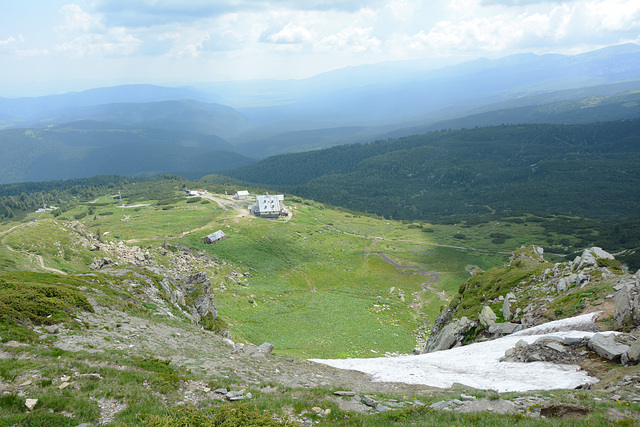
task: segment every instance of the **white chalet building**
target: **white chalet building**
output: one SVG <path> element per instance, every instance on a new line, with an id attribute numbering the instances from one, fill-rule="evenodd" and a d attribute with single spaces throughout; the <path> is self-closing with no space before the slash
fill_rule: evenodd
<path id="1" fill-rule="evenodd" d="M 234 198 L 238 200 L 246 200 L 249 196 L 249 192 L 246 190 L 240 190 L 235 193 Z"/>
<path id="2" fill-rule="evenodd" d="M 284 208 L 284 195 L 260 195 L 256 197 L 256 204 L 253 209 L 253 213 L 257 216 L 264 218 L 275 218 L 288 215 Z"/>

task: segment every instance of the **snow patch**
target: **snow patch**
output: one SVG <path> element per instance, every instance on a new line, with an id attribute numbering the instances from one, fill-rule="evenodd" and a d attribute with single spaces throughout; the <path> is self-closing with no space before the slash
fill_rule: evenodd
<path id="1" fill-rule="evenodd" d="M 373 381 L 418 384 L 447 389 L 456 383 L 479 389 L 489 389 L 501 392 L 521 392 L 533 390 L 572 389 L 579 386 L 598 382 L 597 378 L 590 376 L 576 365 L 558 365 L 548 362 L 517 363 L 499 362 L 507 349 L 514 347 L 518 341 L 523 340 L 529 344 L 544 336 L 569 337 L 590 337 L 594 335 L 594 321 L 602 312 L 598 312 L 552 322 L 522 331 L 518 333 L 494 340 L 427 354 L 386 358 L 348 359 L 311 359 L 312 361 L 342 369 L 355 370 L 369 375 Z"/>

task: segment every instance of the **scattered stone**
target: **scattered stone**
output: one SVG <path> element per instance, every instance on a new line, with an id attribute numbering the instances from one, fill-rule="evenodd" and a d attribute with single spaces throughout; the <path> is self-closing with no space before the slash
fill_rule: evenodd
<path id="1" fill-rule="evenodd" d="M 203 389 L 204 393 L 209 393 L 211 390 L 211 388 L 207 387 L 206 387 Z"/>
<path id="2" fill-rule="evenodd" d="M 244 347 L 243 352 L 248 355 L 251 355 L 260 351 L 257 345 L 249 345 Z"/>
<path id="3" fill-rule="evenodd" d="M 264 353 L 271 353 L 274 347 L 274 345 L 270 343 L 266 342 L 265 342 L 259 346 L 259 350 Z"/>
<path id="4" fill-rule="evenodd" d="M 32 411 L 38 402 L 38 399 L 26 399 L 25 401 L 25 405 L 28 410 L 31 411 Z"/>
<path id="5" fill-rule="evenodd" d="M 215 393 L 222 394 L 226 395 L 229 391 L 225 388 L 218 388 L 214 390 Z"/>
<path id="6" fill-rule="evenodd" d="M 241 391 L 230 391 L 224 396 L 230 401 L 236 401 L 245 399 L 245 397 Z"/>
<path id="7" fill-rule="evenodd" d="M 545 346 L 553 350 L 560 352 L 566 352 L 563 345 L 555 342 L 549 342 L 545 344 Z"/>
<path id="8" fill-rule="evenodd" d="M 318 414 L 323 411 L 322 408 L 318 407 L 312 407 L 311 410 L 317 414 Z"/>
<path id="9" fill-rule="evenodd" d="M 64 382 L 57 387 L 61 390 L 62 390 L 68 387 L 71 384 L 68 382 Z"/>
<path id="10" fill-rule="evenodd" d="M 531 354 L 530 354 L 526 361 L 529 363 L 534 362 L 542 361 L 543 360 L 540 354 L 538 353 L 533 353 Z"/>
<path id="11" fill-rule="evenodd" d="M 430 405 L 431 408 L 434 409 L 438 410 L 439 409 L 443 409 L 446 407 L 448 407 L 449 403 L 446 401 L 438 401 L 440 402 L 436 402 Z"/>
<path id="12" fill-rule="evenodd" d="M 517 323 L 506 322 L 504 323 L 496 323 L 489 327 L 489 333 L 502 335 L 511 334 L 519 330 L 523 329 L 522 325 Z"/>
<path id="13" fill-rule="evenodd" d="M 581 337 L 565 337 L 563 341 L 563 344 L 569 346 L 582 346 L 586 345 L 587 340 L 586 342 L 585 338 Z"/>
<path id="14" fill-rule="evenodd" d="M 363 395 L 361 398 L 361 402 L 366 405 L 370 407 L 374 407 L 379 403 L 374 400 L 368 397 Z"/>
<path id="15" fill-rule="evenodd" d="M 564 278 L 560 278 L 556 283 L 556 289 L 558 293 L 563 292 L 567 290 L 567 283 L 565 279 Z"/>
<path id="16" fill-rule="evenodd" d="M 460 396 L 460 400 L 464 402 L 469 401 L 474 401 L 478 399 L 474 396 L 472 396 L 461 394 Z"/>
<path id="17" fill-rule="evenodd" d="M 354 396 L 358 393 L 351 391 L 336 391 L 335 390 L 334 395 L 343 396 Z"/>
<path id="18" fill-rule="evenodd" d="M 18 386 L 23 387 L 33 384 L 32 383 L 32 381 L 30 380 L 28 380 Z"/>
<path id="19" fill-rule="evenodd" d="M 59 325 L 45 325 L 44 328 L 48 333 L 55 334 L 59 332 Z"/>
<path id="20" fill-rule="evenodd" d="M 389 410 L 389 407 L 386 406 L 381 404 L 378 404 L 375 408 L 378 413 L 382 413 L 385 412 Z"/>

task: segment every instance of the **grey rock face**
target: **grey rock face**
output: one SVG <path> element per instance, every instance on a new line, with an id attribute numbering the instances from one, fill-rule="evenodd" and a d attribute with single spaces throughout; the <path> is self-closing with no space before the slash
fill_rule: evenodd
<path id="1" fill-rule="evenodd" d="M 497 323 L 489 327 L 489 333 L 502 335 L 514 333 L 523 328 L 521 324 L 515 323 L 506 322 L 504 323 Z"/>
<path id="2" fill-rule="evenodd" d="M 594 351 L 602 357 L 612 361 L 620 359 L 623 353 L 625 353 L 629 350 L 629 346 L 616 342 L 613 335 L 606 336 L 602 334 L 598 333 L 591 338 L 588 343 L 588 347 Z"/>
<path id="3" fill-rule="evenodd" d="M 614 312 L 614 324 L 618 327 L 631 327 L 640 325 L 640 285 L 639 274 L 637 273 L 629 279 L 619 283 L 615 288 L 619 290 L 614 294 L 615 309 Z"/>
<path id="4" fill-rule="evenodd" d="M 425 353 L 449 349 L 462 342 L 465 333 L 476 327 L 476 322 L 472 321 L 465 317 L 450 322 L 436 333 L 430 336 L 425 346 Z"/>
<path id="5" fill-rule="evenodd" d="M 625 354 L 624 353 L 622 357 L 624 365 L 634 365 L 640 363 L 640 339 L 637 339 L 634 344 L 632 344 Z"/>
<path id="6" fill-rule="evenodd" d="M 581 270 L 588 267 L 592 267 L 597 266 L 597 258 L 610 259 L 614 259 L 613 255 L 610 254 L 602 249 L 598 247 L 593 247 L 584 250 L 580 258 L 580 260 L 577 266 L 577 270 Z"/>
<path id="7" fill-rule="evenodd" d="M 259 350 L 264 353 L 271 353 L 274 347 L 274 345 L 270 343 L 266 342 L 259 346 Z"/>
<path id="8" fill-rule="evenodd" d="M 487 328 L 496 323 L 497 316 L 489 306 L 484 306 L 478 318 L 480 323 L 486 328 Z"/>

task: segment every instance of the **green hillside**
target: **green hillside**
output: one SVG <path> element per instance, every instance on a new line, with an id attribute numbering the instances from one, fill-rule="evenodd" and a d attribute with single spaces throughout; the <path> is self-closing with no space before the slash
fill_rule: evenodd
<path id="1" fill-rule="evenodd" d="M 436 132 L 397 139 L 336 147 L 304 153 L 276 156 L 228 173 L 232 177 L 250 182 L 281 187 L 292 193 L 337 205 L 399 219 L 430 219 L 518 211 L 559 213 L 601 218 L 631 215 L 638 211 L 640 198 L 640 119 L 582 125 L 512 125 Z"/>
<path id="2" fill-rule="evenodd" d="M 230 330 L 234 337 L 252 342 L 272 341 L 280 354 L 321 357 L 373 356 L 387 352 L 410 352 L 416 345 L 415 331 L 423 324 L 432 321 L 473 268 L 487 269 L 502 264 L 510 251 L 522 245 L 564 238 L 576 240 L 561 233 L 550 234 L 541 223 L 527 222 L 519 218 L 475 225 L 396 221 L 328 207 L 313 201 L 287 196 L 285 200 L 293 215 L 289 220 L 267 220 L 250 217 L 246 209 L 248 202 L 236 201 L 223 193 L 233 194 L 240 186 L 188 182 L 175 176 L 159 179 L 119 183 L 107 196 L 80 196 L 59 211 L 27 214 L 23 222 L 8 221 L 2 224 L 0 254 L 3 269 L 12 271 L 52 269 L 70 274 L 87 272 L 92 259 L 106 255 L 92 250 L 69 224 L 77 220 L 104 241 L 145 248 L 160 265 L 171 266 L 171 258 L 163 248 L 186 249 L 208 254 L 226 264 L 215 268 L 203 266 L 216 290 L 216 302 L 221 317 L 231 325 Z M 215 245 L 204 245 L 202 237 L 219 229 L 227 233 L 227 239 Z M 182 189 L 186 187 L 210 190 L 200 198 L 184 198 Z M 376 325 L 355 333 L 359 324 Z M 496 243 L 496 233 L 507 239 Z M 123 209 L 117 194 L 121 190 Z"/>

